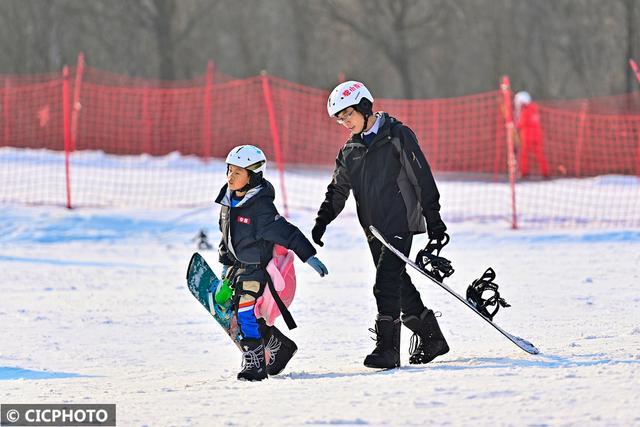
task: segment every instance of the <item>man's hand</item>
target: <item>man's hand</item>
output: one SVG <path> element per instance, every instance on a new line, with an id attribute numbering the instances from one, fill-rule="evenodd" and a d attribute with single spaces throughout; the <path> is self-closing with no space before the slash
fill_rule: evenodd
<path id="1" fill-rule="evenodd" d="M 321 247 L 325 244 L 321 240 L 326 230 L 326 225 L 323 223 L 316 220 L 316 223 L 312 230 L 312 238 L 315 243 Z"/>
<path id="2" fill-rule="evenodd" d="M 438 212 L 431 212 L 426 218 L 427 221 L 428 235 L 430 239 L 435 240 L 442 241 L 445 237 L 445 233 L 447 229 Z"/>

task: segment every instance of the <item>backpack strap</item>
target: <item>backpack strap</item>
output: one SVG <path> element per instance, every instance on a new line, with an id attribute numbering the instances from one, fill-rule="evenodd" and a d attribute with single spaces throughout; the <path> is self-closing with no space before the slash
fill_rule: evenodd
<path id="1" fill-rule="evenodd" d="M 297 326 L 291 314 L 286 306 L 280 297 L 276 290 L 270 275 L 265 269 L 267 280 L 267 285 L 279 310 L 289 330 L 295 329 Z"/>

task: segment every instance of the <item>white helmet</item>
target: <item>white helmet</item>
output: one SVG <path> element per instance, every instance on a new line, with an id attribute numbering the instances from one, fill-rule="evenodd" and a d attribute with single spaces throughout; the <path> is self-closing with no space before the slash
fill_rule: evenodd
<path id="1" fill-rule="evenodd" d="M 226 159 L 226 164 L 236 166 L 247 169 L 255 174 L 258 174 L 264 172 L 266 168 L 266 164 L 267 160 L 262 150 L 252 145 L 241 145 L 232 149 L 229 153 Z"/>
<path id="2" fill-rule="evenodd" d="M 516 108 L 520 108 L 523 105 L 530 104 L 532 100 L 531 96 L 528 92 L 524 91 L 517 92 L 514 98 L 514 103 L 516 107 Z"/>
<path id="3" fill-rule="evenodd" d="M 352 106 L 358 106 L 364 98 L 369 101 L 368 106 L 364 106 L 367 110 L 371 111 L 371 106 L 374 102 L 374 98 L 363 83 L 355 81 L 348 81 L 340 84 L 332 91 L 328 99 L 327 110 L 330 117 L 334 116 L 341 111 Z"/>

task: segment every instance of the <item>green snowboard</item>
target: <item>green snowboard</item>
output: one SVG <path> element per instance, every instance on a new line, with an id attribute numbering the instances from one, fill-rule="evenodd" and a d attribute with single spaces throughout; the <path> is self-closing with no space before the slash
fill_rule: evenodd
<path id="1" fill-rule="evenodd" d="M 218 304 L 214 298 L 216 290 L 222 285 L 222 281 L 218 278 L 202 256 L 198 253 L 194 253 L 190 261 L 186 276 L 188 288 L 192 294 L 200 303 L 214 318 L 225 331 L 236 345 L 240 348 L 241 335 L 238 328 L 237 319 L 234 313 L 231 301 L 230 299 L 225 305 Z"/>

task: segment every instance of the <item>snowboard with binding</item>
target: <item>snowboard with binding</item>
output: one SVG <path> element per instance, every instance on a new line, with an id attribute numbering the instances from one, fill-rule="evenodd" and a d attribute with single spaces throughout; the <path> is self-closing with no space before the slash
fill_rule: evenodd
<path id="1" fill-rule="evenodd" d="M 369 228 L 374 237 L 375 237 L 386 247 L 410 266 L 428 278 L 434 283 L 439 286 L 457 299 L 463 303 L 493 327 L 505 337 L 522 350 L 530 354 L 538 354 L 539 350 L 530 342 L 524 339 L 511 334 L 505 331 L 490 319 L 481 313 L 468 301 L 446 285 L 440 280 L 430 275 L 419 266 L 400 251 L 393 247 L 385 238 L 374 226 L 370 226 Z"/>
<path id="2" fill-rule="evenodd" d="M 216 275 L 204 259 L 199 253 L 194 253 L 190 261 L 187 271 L 186 277 L 188 287 L 191 293 L 200 303 L 213 317 L 229 336 L 238 348 L 242 350 L 240 346 L 241 335 L 238 328 L 237 319 L 234 314 L 231 299 L 224 305 L 218 304 L 215 300 L 215 294 L 218 287 L 222 285 L 222 282 Z"/>

